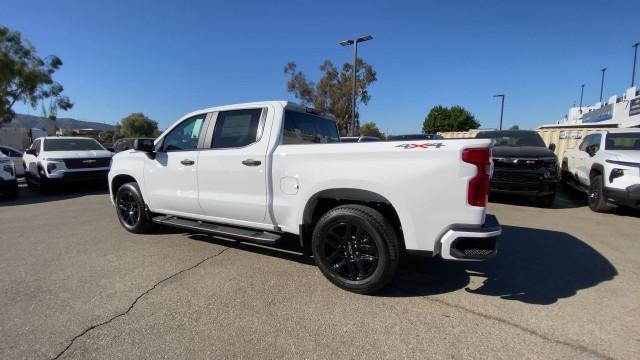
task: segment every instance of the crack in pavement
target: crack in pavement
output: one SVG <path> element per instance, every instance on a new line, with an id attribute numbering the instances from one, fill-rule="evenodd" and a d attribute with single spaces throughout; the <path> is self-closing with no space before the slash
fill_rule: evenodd
<path id="1" fill-rule="evenodd" d="M 230 248 L 227 247 L 215 254 L 205 258 L 192 266 L 179 271 L 157 282 L 151 287 L 135 298 L 126 311 L 125 311 L 97 324 L 92 325 L 70 340 L 67 346 L 52 359 L 54 360 L 59 359 L 74 343 L 78 339 L 85 335 L 89 332 L 97 328 L 110 323 L 117 318 L 127 315 L 134 307 L 140 299 L 151 292 L 161 284 L 185 272 L 189 271 L 214 258 L 221 255 Z"/>
<path id="2" fill-rule="evenodd" d="M 396 285 L 390 285 L 403 292 L 417 296 L 427 301 L 435 302 L 439 304 L 454 308 L 483 318 L 487 320 L 495 321 L 515 328 L 521 331 L 549 342 L 569 347 L 579 351 L 583 352 L 605 359 L 615 359 L 608 355 L 604 354 L 580 344 L 576 344 L 571 342 L 553 338 L 506 319 L 492 315 L 486 314 L 455 304 L 440 299 L 423 296 L 415 292 L 399 287 Z"/>

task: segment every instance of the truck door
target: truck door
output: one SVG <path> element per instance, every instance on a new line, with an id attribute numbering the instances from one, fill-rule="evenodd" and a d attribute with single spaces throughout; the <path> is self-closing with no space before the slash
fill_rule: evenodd
<path id="1" fill-rule="evenodd" d="M 207 114 L 200 114 L 184 120 L 169 132 L 158 145 L 155 157 L 145 159 L 144 177 L 146 193 L 146 201 L 153 210 L 176 215 L 203 214 L 198 203 L 197 170 L 200 152 L 199 144 L 204 133 L 203 128 Z"/>
<path id="2" fill-rule="evenodd" d="M 251 108 L 237 110 L 221 111 L 214 115 L 215 119 L 208 128 L 208 133 L 203 146 L 208 149 L 201 151 L 198 169 L 199 203 L 205 215 L 213 217 L 218 221 L 240 225 L 248 223 L 264 223 L 267 209 L 267 179 L 268 173 L 266 157 L 271 132 L 265 124 L 271 125 L 274 121 L 267 121 L 267 116 L 273 117 L 273 112 L 267 108 Z"/>

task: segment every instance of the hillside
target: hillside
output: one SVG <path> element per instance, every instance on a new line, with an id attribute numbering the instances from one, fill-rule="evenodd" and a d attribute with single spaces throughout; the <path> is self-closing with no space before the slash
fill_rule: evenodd
<path id="1" fill-rule="evenodd" d="M 38 116 L 21 114 L 16 114 L 13 120 L 9 123 L 1 125 L 2 127 L 19 128 L 37 128 L 44 129 L 49 133 L 53 133 L 54 122 L 46 118 Z M 55 126 L 61 129 L 85 129 L 89 128 L 104 131 L 114 131 L 116 126 L 108 124 L 88 121 L 84 121 L 70 118 L 58 118 L 55 122 Z"/>

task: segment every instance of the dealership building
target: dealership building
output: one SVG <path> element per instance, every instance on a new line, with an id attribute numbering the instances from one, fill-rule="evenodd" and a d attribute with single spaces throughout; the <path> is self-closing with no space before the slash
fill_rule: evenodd
<path id="1" fill-rule="evenodd" d="M 640 127 L 640 91 L 635 87 L 631 87 L 625 91 L 624 96 L 619 96 L 615 95 L 609 98 L 607 102 L 599 102 L 591 106 L 570 108 L 568 114 L 562 119 L 555 124 L 546 125 L 540 126 L 540 129 L 551 128 L 569 128 L 602 127 L 624 128 L 635 127 Z"/>

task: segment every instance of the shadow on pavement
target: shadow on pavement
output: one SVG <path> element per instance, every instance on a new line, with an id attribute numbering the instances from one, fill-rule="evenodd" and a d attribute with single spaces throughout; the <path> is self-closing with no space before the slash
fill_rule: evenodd
<path id="1" fill-rule="evenodd" d="M 581 290 L 589 288 L 614 278 L 617 274 L 615 267 L 601 254 L 579 239 L 562 232 L 510 226 L 503 226 L 503 233 L 499 240 L 498 255 L 494 258 L 484 262 L 450 262 L 437 259 L 408 257 L 401 265 L 400 274 L 384 296 L 422 296 L 445 293 L 464 288 L 468 293 L 499 297 L 506 300 L 514 300 L 532 304 L 546 305 L 555 303 L 558 299 L 571 297 Z M 474 289 L 468 287 L 472 275 L 484 278 L 481 285 Z"/>
<path id="2" fill-rule="evenodd" d="M 42 203 L 64 200 L 90 195 L 101 195 L 109 193 L 107 185 L 87 184 L 89 185 L 71 185 L 53 190 L 51 193 L 44 193 L 37 187 L 31 188 L 26 185 L 26 182 L 20 181 L 19 186 L 19 194 L 18 198 L 10 200 L 0 200 L 0 207 L 23 205 Z"/>
<path id="3" fill-rule="evenodd" d="M 554 203 L 551 209 L 567 209 L 578 208 L 588 206 L 586 195 L 569 189 L 565 190 L 564 189 L 557 191 Z M 490 197 L 490 202 L 497 203 L 520 206 L 534 207 L 538 206 L 533 199 L 526 196 L 511 195 L 505 194 L 492 194 Z"/>

